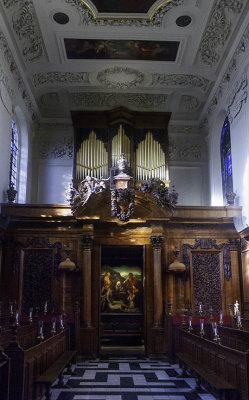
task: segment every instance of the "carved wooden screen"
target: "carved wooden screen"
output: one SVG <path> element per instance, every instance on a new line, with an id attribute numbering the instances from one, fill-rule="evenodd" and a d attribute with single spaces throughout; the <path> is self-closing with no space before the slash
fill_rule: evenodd
<path id="1" fill-rule="evenodd" d="M 204 315 L 210 315 L 210 307 L 213 311 L 217 316 L 222 308 L 221 283 L 220 252 L 192 252 L 192 269 L 193 291 L 193 295 L 194 313 L 198 314 L 199 307 L 199 303 L 202 303 L 202 306 Z"/>
<path id="2" fill-rule="evenodd" d="M 46 300 L 51 305 L 52 278 L 53 274 L 53 249 L 25 249 L 23 256 L 23 278 L 22 301 L 22 307 L 23 311 L 27 312 L 30 307 L 37 307 L 41 308 L 45 304 Z"/>

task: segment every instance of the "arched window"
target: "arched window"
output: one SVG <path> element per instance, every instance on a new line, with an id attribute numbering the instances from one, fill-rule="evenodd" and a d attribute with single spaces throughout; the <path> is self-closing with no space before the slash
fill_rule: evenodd
<path id="1" fill-rule="evenodd" d="M 12 127 L 11 146 L 10 164 L 9 183 L 10 187 L 12 186 L 13 188 L 17 190 L 18 182 L 18 130 L 16 125 L 14 121 L 12 121 Z"/>
<path id="2" fill-rule="evenodd" d="M 233 192 L 233 186 L 232 163 L 231 146 L 230 131 L 230 123 L 228 118 L 227 116 L 224 122 L 221 134 L 220 148 L 221 160 L 222 183 L 223 193 L 223 198 L 226 203 L 228 199 L 227 196 Z"/>

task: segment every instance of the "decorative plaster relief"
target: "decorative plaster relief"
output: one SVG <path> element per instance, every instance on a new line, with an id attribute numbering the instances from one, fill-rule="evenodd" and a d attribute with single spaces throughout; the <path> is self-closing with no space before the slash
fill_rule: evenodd
<path id="1" fill-rule="evenodd" d="M 94 17 L 90 10 L 79 0 L 63 0 L 67 4 L 71 5 L 76 8 L 77 11 L 80 15 L 82 24 L 87 26 L 91 25 L 96 26 L 120 26 L 139 27 L 137 28 L 143 27 L 162 26 L 162 21 L 165 14 L 173 8 L 183 4 L 183 0 L 173 0 L 169 3 L 159 8 L 157 12 L 153 16 L 151 19 L 108 19 L 108 17 L 105 19 L 94 19 Z"/>
<path id="2" fill-rule="evenodd" d="M 38 156 L 43 159 L 71 159 L 73 155 L 73 138 L 67 135 L 63 137 L 59 136 L 53 136 L 43 135 L 42 137 L 38 138 L 37 142 L 37 146 Z"/>
<path id="3" fill-rule="evenodd" d="M 199 99 L 194 96 L 186 95 L 182 95 L 181 97 L 180 104 L 179 109 L 180 107 L 180 111 L 193 111 L 197 110 L 200 104 Z"/>
<path id="4" fill-rule="evenodd" d="M 232 31 L 233 25 L 233 20 L 235 19 L 235 15 L 241 13 L 245 4 L 247 0 L 218 0 L 215 4 L 209 23 L 204 33 L 201 43 L 199 51 L 201 59 L 203 62 L 211 66 L 217 64 L 222 54 L 222 51 Z"/>
<path id="5" fill-rule="evenodd" d="M 72 106 L 81 107 L 85 109 L 92 109 L 101 108 L 106 109 L 106 108 L 110 109 L 114 107 L 121 106 L 137 109 L 143 109 L 160 110 L 165 111 L 166 107 L 167 95 L 163 94 L 160 95 L 156 94 L 150 94 L 122 93 L 89 93 L 71 93 L 70 98 Z"/>
<path id="6" fill-rule="evenodd" d="M 89 84 L 89 73 L 87 72 L 77 72 L 73 73 L 69 72 L 48 72 L 46 73 L 38 73 L 33 75 L 33 79 L 34 85 L 35 87 L 43 85 L 52 84 L 63 83 L 70 84 L 74 83 L 78 84 L 80 83 Z"/>
<path id="7" fill-rule="evenodd" d="M 3 0 L 3 3 L 7 10 L 11 9 L 11 19 L 13 28 L 21 43 L 22 47 L 22 53 L 24 57 L 27 62 L 31 62 L 40 59 L 45 53 L 45 48 L 39 26 L 32 0 Z"/>
<path id="8" fill-rule="evenodd" d="M 97 80 L 101 85 L 106 86 L 112 88 L 120 89 L 125 90 L 123 89 L 133 88 L 141 85 L 144 80 L 144 75 L 138 70 L 126 67 L 119 67 L 117 66 L 112 68 L 106 69 L 102 71 L 97 74 Z"/>
<path id="9" fill-rule="evenodd" d="M 199 161 L 204 160 L 204 154 L 202 150 L 202 146 L 200 142 L 196 140 L 183 140 L 183 136 L 178 140 L 169 138 L 169 157 L 171 161 Z"/>
<path id="10" fill-rule="evenodd" d="M 165 86 L 170 87 L 174 86 L 185 87 L 198 88 L 204 91 L 206 91 L 210 82 L 209 80 L 203 77 L 192 75 L 173 74 L 169 75 L 165 74 L 161 74 L 155 73 L 152 77 L 152 86 L 160 86 L 158 87 Z"/>
<path id="11" fill-rule="evenodd" d="M 14 96 L 14 91 L 11 86 L 8 78 L 1 66 L 1 63 L 0 65 L 0 100 L 4 107 L 11 116 L 12 112 L 12 100 Z"/>
<path id="12" fill-rule="evenodd" d="M 246 74 L 244 73 L 241 78 L 240 81 L 236 82 L 235 87 L 231 96 L 229 97 L 228 102 L 229 103 L 228 110 L 228 114 L 230 123 L 232 123 L 238 116 L 241 110 L 244 103 L 246 103 L 248 94 L 248 82 Z"/>
<path id="13" fill-rule="evenodd" d="M 9 86 L 10 86 L 8 90 L 11 92 L 16 92 L 18 89 L 27 109 L 31 114 L 33 120 L 37 118 L 36 117 L 31 99 L 28 93 L 27 93 L 25 85 L 20 73 L 20 72 L 16 64 L 13 56 L 3 32 L 0 31 L 0 55 L 6 62 L 9 67 L 10 71 L 11 74 L 16 85 L 16 87 L 12 87 L 11 83 Z M 8 79 L 6 76 L 5 81 Z"/>

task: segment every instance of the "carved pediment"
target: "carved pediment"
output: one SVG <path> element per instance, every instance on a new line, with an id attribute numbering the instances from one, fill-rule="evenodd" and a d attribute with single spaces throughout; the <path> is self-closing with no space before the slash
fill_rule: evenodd
<path id="1" fill-rule="evenodd" d="M 111 192 L 107 190 L 97 194 L 93 193 L 90 201 L 83 205 L 80 205 L 75 212 L 74 215 L 77 219 L 94 219 L 109 220 L 117 222 L 118 221 L 116 217 L 112 217 L 111 212 Z M 134 193 L 134 213 L 132 217 L 132 221 L 141 219 L 143 220 L 157 218 L 169 219 L 172 213 L 168 208 L 164 208 L 157 205 L 155 199 L 151 194 L 147 193 L 143 193 L 136 190 Z"/>

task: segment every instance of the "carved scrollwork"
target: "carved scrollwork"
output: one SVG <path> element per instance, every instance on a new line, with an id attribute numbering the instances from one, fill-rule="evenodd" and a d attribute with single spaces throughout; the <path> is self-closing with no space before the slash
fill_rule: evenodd
<path id="1" fill-rule="evenodd" d="M 34 74 L 32 78 L 33 78 L 34 86 L 36 87 L 49 84 L 56 84 L 65 83 L 70 84 L 74 83 L 76 84 L 81 83 L 88 84 L 89 82 L 89 73 L 87 72 L 62 72 L 55 71 L 51 72 L 47 72 L 39 73 Z"/>
<path id="2" fill-rule="evenodd" d="M 137 109 L 156 109 L 164 111 L 166 104 L 168 96 L 164 94 L 132 93 L 95 93 L 88 92 L 84 93 L 70 93 L 70 100 L 73 105 L 91 109 L 101 108 L 106 109 L 106 108 L 110 109 L 114 107 L 121 106 Z"/>
<path id="3" fill-rule="evenodd" d="M 41 58 L 45 53 L 45 48 L 39 26 L 36 16 L 34 6 L 32 0 L 12 0 L 4 0 L 3 2 L 4 6 L 8 9 L 12 8 L 12 20 L 13 28 L 23 46 L 22 53 L 26 61 L 34 61 Z"/>
<path id="4" fill-rule="evenodd" d="M 87 176 L 83 181 L 81 181 L 78 187 L 78 192 L 75 188 L 74 193 L 71 193 L 71 198 L 70 203 L 72 212 L 75 213 L 78 208 L 78 207 L 83 206 L 87 203 L 92 194 L 96 194 L 100 193 L 104 190 L 106 189 L 106 185 L 110 178 L 106 179 L 99 179 L 92 177 Z"/>
<path id="5" fill-rule="evenodd" d="M 219 60 L 222 53 L 222 49 L 231 33 L 232 29 L 232 22 L 235 17 L 235 14 L 240 14 L 246 2 L 245 0 L 218 0 L 215 4 L 209 23 L 203 36 L 199 52 L 200 52 L 201 60 L 208 65 L 212 65 L 216 64 Z"/>
<path id="6" fill-rule="evenodd" d="M 169 209 L 172 213 L 173 212 L 177 203 L 178 195 L 178 194 L 173 187 L 170 191 L 165 185 L 165 183 L 158 178 L 151 178 L 145 182 L 140 184 L 139 190 L 144 193 L 150 193 L 154 198 L 156 202 L 160 207 L 164 207 Z"/>
<path id="7" fill-rule="evenodd" d="M 12 75 L 15 84 L 12 86 L 8 78 L 5 73 L 0 77 L 2 83 L 6 88 L 11 99 L 13 99 L 15 91 L 19 91 L 20 94 L 28 111 L 31 113 L 33 121 L 36 117 L 36 114 L 35 114 L 33 105 L 30 97 L 26 90 L 26 87 L 22 78 L 19 70 L 13 56 L 6 39 L 2 31 L 0 29 L 0 58 L 4 59 L 8 65 Z M 0 74 L 2 74 L 2 71 L 0 71 Z"/>
<path id="8" fill-rule="evenodd" d="M 111 191 L 111 214 L 112 216 L 116 216 L 120 221 L 125 222 L 129 220 L 130 218 L 134 213 L 134 190 L 130 189 L 118 189 Z"/>
<path id="9" fill-rule="evenodd" d="M 88 248 L 90 249 L 93 245 L 94 236 L 92 235 L 80 235 L 81 243 L 83 248 Z"/>
<path id="10" fill-rule="evenodd" d="M 151 236 L 150 239 L 150 241 L 152 245 L 153 249 L 160 249 L 162 248 L 163 240 L 164 242 L 164 237 L 160 236 Z"/>

